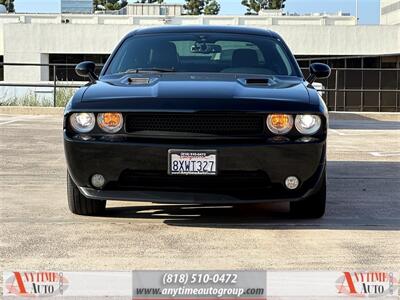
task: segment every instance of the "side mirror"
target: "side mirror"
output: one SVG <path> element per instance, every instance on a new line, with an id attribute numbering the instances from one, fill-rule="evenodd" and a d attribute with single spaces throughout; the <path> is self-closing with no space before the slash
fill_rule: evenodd
<path id="1" fill-rule="evenodd" d="M 98 80 L 98 76 L 95 73 L 95 68 L 96 66 L 94 62 L 90 61 L 80 62 L 75 68 L 75 71 L 77 75 L 83 77 L 87 77 L 89 78 L 91 82 L 96 82 L 94 81 Z"/>
<path id="2" fill-rule="evenodd" d="M 328 65 L 321 63 L 313 63 L 312 65 L 311 63 L 309 70 L 310 70 L 310 74 L 306 80 L 311 84 L 312 83 L 316 80 L 314 79 L 322 79 L 327 78 L 329 77 L 331 73 L 331 69 Z"/>

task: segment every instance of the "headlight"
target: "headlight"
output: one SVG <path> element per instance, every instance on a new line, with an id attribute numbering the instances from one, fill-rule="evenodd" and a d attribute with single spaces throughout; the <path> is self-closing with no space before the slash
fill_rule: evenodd
<path id="1" fill-rule="evenodd" d="M 82 133 L 87 133 L 94 129 L 95 123 L 95 117 L 93 113 L 73 113 L 70 117 L 70 123 L 73 129 L 77 132 Z"/>
<path id="2" fill-rule="evenodd" d="M 292 129 L 293 125 L 293 119 L 291 115 L 283 114 L 272 114 L 267 116 L 267 126 L 269 130 L 275 134 L 285 134 L 289 132 Z"/>
<path id="3" fill-rule="evenodd" d="M 115 133 L 121 130 L 121 129 L 123 125 L 123 117 L 121 113 L 99 113 L 97 117 L 97 121 L 100 128 L 104 131 L 110 133 Z"/>
<path id="4" fill-rule="evenodd" d="M 295 119 L 295 126 L 298 131 L 303 134 L 310 135 L 314 134 L 320 129 L 321 125 L 321 119 L 319 116 L 315 115 L 297 115 Z"/>

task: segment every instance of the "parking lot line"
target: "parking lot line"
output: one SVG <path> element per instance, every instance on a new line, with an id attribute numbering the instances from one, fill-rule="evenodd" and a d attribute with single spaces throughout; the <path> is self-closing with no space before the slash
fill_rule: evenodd
<path id="1" fill-rule="evenodd" d="M 328 130 L 334 133 L 342 136 L 347 135 L 344 133 L 337 131 L 339 130 L 332 129 L 330 129 Z"/>
<path id="2" fill-rule="evenodd" d="M 0 126 L 3 125 L 4 125 L 20 121 L 23 119 L 14 119 L 12 120 L 7 121 L 3 122 L 0 122 Z"/>
<path id="3" fill-rule="evenodd" d="M 34 115 L 18 116 L 14 116 L 8 115 L 10 116 L 4 115 L 0 115 L 0 126 L 3 125 L 11 124 L 12 123 L 24 121 L 41 120 L 46 118 L 46 116 Z"/>
<path id="4" fill-rule="evenodd" d="M 396 156 L 400 156 L 400 152 L 369 152 L 370 155 L 377 157 L 387 157 Z"/>

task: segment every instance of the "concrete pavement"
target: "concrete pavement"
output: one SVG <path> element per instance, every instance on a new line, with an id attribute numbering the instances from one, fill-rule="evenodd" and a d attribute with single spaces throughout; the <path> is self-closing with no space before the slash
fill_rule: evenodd
<path id="1" fill-rule="evenodd" d="M 120 202 L 109 202 L 107 216 L 100 218 L 75 216 L 68 212 L 66 197 L 66 169 L 62 145 L 61 118 L 57 116 L 0 115 L 0 270 L 120 270 L 143 269 L 202 269 L 353 270 L 400 270 L 400 120 L 383 121 L 366 117 L 361 120 L 332 120 L 328 148 L 328 206 L 326 216 L 320 220 L 293 220 L 288 217 L 288 204 L 283 204 L 231 207 L 208 207 Z"/>

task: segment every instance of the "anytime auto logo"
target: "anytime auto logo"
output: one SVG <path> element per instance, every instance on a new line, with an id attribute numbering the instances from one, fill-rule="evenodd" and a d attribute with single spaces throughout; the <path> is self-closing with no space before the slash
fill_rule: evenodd
<path id="1" fill-rule="evenodd" d="M 336 281 L 336 285 L 338 293 L 346 296 L 369 297 L 377 297 L 393 295 L 396 296 L 398 289 L 398 279 L 394 275 L 394 273 L 388 272 L 343 272 L 343 275 L 339 277 Z"/>
<path id="2" fill-rule="evenodd" d="M 38 297 L 49 296 L 62 295 L 64 291 L 68 288 L 69 283 L 66 277 L 62 273 L 54 272 L 13 272 L 5 281 L 5 295 L 28 296 Z"/>

